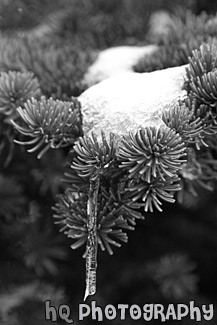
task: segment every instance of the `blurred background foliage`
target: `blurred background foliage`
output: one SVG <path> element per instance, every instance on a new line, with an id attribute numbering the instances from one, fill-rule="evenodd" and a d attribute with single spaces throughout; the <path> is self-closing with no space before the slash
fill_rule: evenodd
<path id="1" fill-rule="evenodd" d="M 66 186 L 61 180 L 67 167 L 69 149 L 51 150 L 39 160 L 13 143 L 14 131 L 8 121 L 15 111 L 7 110 L 3 104 L 0 108 L 0 295 L 0 323 L 6 325 L 36 325 L 50 323 L 44 320 L 44 300 L 51 299 L 52 304 L 69 303 L 74 311 L 73 316 L 77 317 L 78 304 L 82 302 L 85 282 L 85 263 L 81 256 L 83 252 L 82 247 L 76 251 L 70 250 L 71 241 L 59 232 L 59 228 L 54 224 L 51 207 L 55 204 L 56 194 L 63 192 Z M 14 0 L 0 0 L 0 56 L 1 86 L 5 81 L 3 73 L 11 70 L 19 72 L 32 72 L 37 79 L 44 95 L 64 100 L 77 96 L 87 88 L 82 78 L 89 66 L 97 56 L 98 51 L 111 46 L 124 45 L 142 45 L 150 43 L 148 32 L 150 17 L 155 11 L 164 10 L 172 14 L 188 9 L 198 16 L 204 10 L 209 14 L 215 14 L 217 7 L 216 1 L 194 0 L 155 0 Z M 187 303 L 193 299 L 197 305 L 212 303 L 217 306 L 217 210 L 216 191 L 210 193 L 200 188 L 197 198 L 187 192 L 183 192 L 183 203 L 174 205 L 164 204 L 164 212 L 145 213 L 145 221 L 139 221 L 135 231 L 129 234 L 129 242 L 120 249 L 114 249 L 114 255 L 110 256 L 104 252 L 99 251 L 98 284 L 98 292 L 94 297 L 99 305 L 125 303 L 142 305 L 146 303 Z M 18 102 L 22 106 L 22 101 L 16 93 L 9 104 Z M 148 63 L 150 71 L 156 69 L 156 58 L 154 64 Z M 181 324 L 188 324 L 190 320 L 186 319 Z M 144 67 L 143 62 L 139 65 L 143 72 Z M 131 320 L 127 319 L 125 324 L 131 324 Z M 209 324 L 216 324 L 216 318 Z M 82 323 L 91 324 L 91 320 Z M 0 100 L 5 96 L 3 91 Z M 171 50 L 166 42 L 167 50 Z"/>

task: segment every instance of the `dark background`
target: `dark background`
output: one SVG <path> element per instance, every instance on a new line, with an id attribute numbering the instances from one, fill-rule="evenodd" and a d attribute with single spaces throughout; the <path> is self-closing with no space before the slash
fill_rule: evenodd
<path id="1" fill-rule="evenodd" d="M 83 302 L 85 283 L 85 261 L 82 257 L 84 247 L 74 251 L 70 250 L 71 241 L 59 232 L 58 226 L 54 224 L 52 207 L 56 201 L 56 195 L 67 186 L 61 182 L 65 169 L 66 161 L 70 160 L 67 149 L 51 150 L 39 161 L 34 154 L 30 155 L 22 148 L 15 146 L 9 154 L 10 140 L 5 139 L 3 130 L 1 136 L 2 143 L 6 140 L 6 145 L 1 149 L 0 194 L 0 311 L 6 310 L 1 319 L 0 324 L 11 325 L 45 324 L 43 300 L 50 299 L 53 304 L 67 303 L 71 306 L 74 319 L 77 318 L 78 304 Z M 183 202 L 172 205 L 164 204 L 164 212 L 145 213 L 145 220 L 137 223 L 136 230 L 129 234 L 129 241 L 120 248 L 114 248 L 114 256 L 109 256 L 107 252 L 98 252 L 97 294 L 93 298 L 99 306 L 123 304 L 137 304 L 142 306 L 146 303 L 160 303 L 166 306 L 170 303 L 188 303 L 193 299 L 196 305 L 213 304 L 217 307 L 217 208 L 216 191 L 209 192 L 200 188 L 197 198 L 185 192 Z M 51 26 L 50 42 L 62 42 L 61 44 L 72 44 L 77 51 L 78 58 L 85 53 L 93 57 L 98 50 L 117 45 L 143 45 L 149 43 L 146 37 L 150 15 L 154 12 L 162 9 L 172 12 L 187 8 L 198 15 L 204 10 L 209 14 L 215 14 L 217 7 L 216 1 L 128 0 L 75 0 L 71 1 L 49 0 L 0 0 L 0 22 L 1 38 L 8 37 L 18 32 L 26 32 L 31 33 L 40 26 Z M 84 67 L 78 59 L 73 66 L 74 80 L 81 78 Z M 79 95 L 86 87 L 78 84 L 77 88 L 67 95 Z M 178 324 L 195 324 L 187 317 Z M 18 297 L 16 305 L 10 304 L 12 297 Z M 33 283 L 36 289 L 30 290 L 31 294 L 25 294 Z M 1 119 L 1 130 L 7 128 Z M 208 324 L 216 324 L 216 317 Z M 132 320 L 128 319 L 123 323 L 131 324 Z M 92 60 L 88 58 L 85 69 Z M 85 324 L 95 323 L 89 319 Z M 120 324 L 117 319 L 113 324 Z M 141 320 L 137 324 L 141 324 L 145 321 Z M 168 321 L 172 325 L 175 321 Z"/>

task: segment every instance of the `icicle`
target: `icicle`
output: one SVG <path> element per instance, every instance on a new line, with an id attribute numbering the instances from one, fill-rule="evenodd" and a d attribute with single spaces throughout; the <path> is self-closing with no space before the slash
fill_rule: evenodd
<path id="1" fill-rule="evenodd" d="M 99 174 L 100 170 L 96 167 L 90 179 L 89 200 L 88 198 L 87 208 L 88 236 L 87 240 L 86 253 L 86 287 L 85 291 L 84 302 L 89 295 L 94 295 L 96 292 L 96 280 L 97 258 L 97 245 L 98 247 L 97 238 L 97 211 L 98 195 L 100 178 Z"/>

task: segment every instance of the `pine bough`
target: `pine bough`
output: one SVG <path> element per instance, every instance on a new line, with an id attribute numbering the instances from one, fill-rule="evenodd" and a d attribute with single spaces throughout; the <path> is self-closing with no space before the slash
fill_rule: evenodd
<path id="1" fill-rule="evenodd" d="M 127 236 L 126 231 L 135 229 L 136 221 L 144 218 L 144 212 L 153 212 L 154 208 L 162 212 L 162 202 L 175 203 L 175 194 L 180 200 L 183 189 L 188 190 L 195 196 L 198 185 L 209 189 L 213 189 L 213 181 L 217 179 L 216 144 L 217 123 L 216 118 L 217 96 L 217 50 L 215 45 L 202 45 L 199 50 L 194 50 L 190 58 L 186 73 L 184 87 L 187 91 L 186 98 L 162 113 L 160 125 L 142 127 L 121 135 L 114 132 L 98 134 L 94 132 L 94 127 L 84 135 L 83 128 L 82 108 L 77 98 L 66 101 L 55 100 L 51 98 L 30 99 L 17 109 L 18 117 L 12 120 L 12 124 L 22 135 L 29 137 L 28 141 L 15 141 L 20 144 L 29 146 L 28 152 L 39 151 L 38 159 L 50 148 L 71 147 L 71 163 L 69 171 L 64 176 L 69 185 L 65 193 L 59 195 L 58 202 L 54 208 L 56 223 L 60 224 L 61 230 L 74 241 L 71 247 L 75 249 L 86 244 L 86 249 L 83 255 L 86 259 L 86 286 L 85 297 L 96 293 L 97 250 L 99 246 L 103 251 L 107 250 L 109 254 L 113 254 L 112 246 L 120 247 L 122 242 L 127 242 Z M 17 77 L 10 73 L 1 77 L 4 81 L 0 90 L 6 94 L 2 88 L 7 88 L 11 84 L 10 79 Z M 36 82 L 30 80 L 28 84 L 31 93 L 35 92 Z M 5 114 L 9 115 L 10 111 L 5 100 Z"/>

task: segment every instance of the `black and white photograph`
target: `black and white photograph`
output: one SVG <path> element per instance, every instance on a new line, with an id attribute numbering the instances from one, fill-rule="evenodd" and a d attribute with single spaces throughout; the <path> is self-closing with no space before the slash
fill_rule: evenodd
<path id="1" fill-rule="evenodd" d="M 0 325 L 89 325 L 93 324 L 114 325 L 152 324 L 217 325 L 217 0 L 0 0 Z"/>

